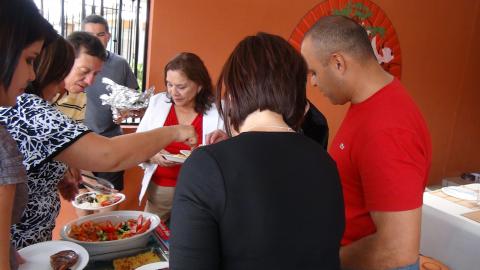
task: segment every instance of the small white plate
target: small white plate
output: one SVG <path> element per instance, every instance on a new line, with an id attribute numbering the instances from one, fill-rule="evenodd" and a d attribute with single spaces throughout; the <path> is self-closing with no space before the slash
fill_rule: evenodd
<path id="1" fill-rule="evenodd" d="M 166 160 L 175 162 L 180 163 L 184 163 L 186 159 L 187 158 L 183 155 L 167 154 L 162 154 L 162 155 Z"/>
<path id="2" fill-rule="evenodd" d="M 126 197 L 123 193 L 113 193 L 116 195 L 121 197 L 120 200 L 110 205 L 106 206 L 102 206 L 94 207 L 87 205 L 81 205 L 77 203 L 77 198 L 81 196 L 87 196 L 84 194 L 98 194 L 98 192 L 93 192 L 88 192 L 77 195 L 73 201 L 72 200 L 72 205 L 76 208 L 84 210 L 98 210 L 108 208 L 118 204 L 124 201 Z"/>
<path id="3" fill-rule="evenodd" d="M 145 265 L 144 265 L 135 269 L 136 270 L 154 270 L 163 269 L 169 267 L 169 263 L 167 262 L 154 262 L 156 263 L 152 263 Z"/>
<path id="4" fill-rule="evenodd" d="M 477 192 L 473 190 L 464 187 L 458 186 L 447 186 L 449 187 L 444 187 L 441 189 L 443 193 L 453 197 L 465 200 L 473 201 L 477 200 Z"/>
<path id="5" fill-rule="evenodd" d="M 84 268 L 88 263 L 89 259 L 89 255 L 85 248 L 75 243 L 67 241 L 47 241 L 28 246 L 18 251 L 20 255 L 26 262 L 19 266 L 19 270 L 51 270 L 52 268 L 50 264 L 50 256 L 64 250 L 72 250 L 76 252 L 79 256 L 77 263 L 69 269 L 76 270 L 80 270 Z"/>
<path id="6" fill-rule="evenodd" d="M 192 152 L 191 150 L 179 150 L 179 152 L 183 155 L 188 158 Z"/>

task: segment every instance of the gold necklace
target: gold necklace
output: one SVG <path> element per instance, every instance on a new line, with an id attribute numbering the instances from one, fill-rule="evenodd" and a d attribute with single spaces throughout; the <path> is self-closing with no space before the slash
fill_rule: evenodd
<path id="1" fill-rule="evenodd" d="M 254 126 L 246 130 L 245 130 L 241 132 L 245 132 L 254 131 L 254 129 L 259 128 L 271 128 L 285 130 L 287 132 L 294 132 L 294 130 L 292 128 L 288 127 L 272 125 L 261 125 L 263 126 L 256 125 L 258 126 Z M 261 131 L 260 129 L 259 131 Z"/>

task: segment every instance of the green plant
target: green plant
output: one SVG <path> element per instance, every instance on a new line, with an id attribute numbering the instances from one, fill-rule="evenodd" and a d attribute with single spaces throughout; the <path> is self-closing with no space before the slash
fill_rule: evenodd
<path id="1" fill-rule="evenodd" d="M 348 17 L 353 19 L 360 23 L 369 33 L 372 36 L 379 35 L 384 38 L 385 32 L 385 28 L 376 26 L 367 25 L 362 21 L 369 21 L 369 18 L 373 15 L 370 9 L 362 3 L 354 3 L 351 1 L 346 4 L 345 8 L 339 9 L 334 9 L 332 12 L 333 15 L 339 15 Z"/>

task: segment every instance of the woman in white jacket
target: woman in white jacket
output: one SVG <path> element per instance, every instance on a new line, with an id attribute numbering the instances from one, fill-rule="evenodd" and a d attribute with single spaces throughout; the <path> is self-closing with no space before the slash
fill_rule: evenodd
<path id="1" fill-rule="evenodd" d="M 207 134 L 218 129 L 223 129 L 223 122 L 219 115 L 214 103 L 212 82 L 204 63 L 196 54 L 183 52 L 176 56 L 165 66 L 164 75 L 167 91 L 157 94 L 151 98 L 148 108 L 137 130 L 139 132 L 165 126 L 181 124 L 193 125 L 198 135 L 198 143 L 203 144 Z M 145 211 L 158 214 L 164 222 L 169 219 L 177 177 L 182 164 L 164 159 L 163 154 L 179 154 L 179 150 L 190 150 L 189 146 L 185 144 L 174 142 L 158 153 L 141 166 L 145 169 L 140 196 L 141 201 L 146 189 L 147 201 Z"/>

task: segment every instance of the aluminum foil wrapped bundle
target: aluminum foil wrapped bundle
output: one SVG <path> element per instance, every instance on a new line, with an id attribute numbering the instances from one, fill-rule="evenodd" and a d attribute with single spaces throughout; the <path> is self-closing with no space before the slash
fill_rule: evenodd
<path id="1" fill-rule="evenodd" d="M 109 94 L 104 94 L 99 97 L 102 101 L 102 105 L 110 105 L 114 121 L 117 122 L 122 119 L 129 117 L 137 117 L 142 116 L 144 112 L 148 106 L 150 98 L 154 93 L 154 86 L 148 89 L 143 92 L 139 90 L 132 89 L 118 84 L 108 78 L 103 78 L 101 83 L 107 84 L 106 89 L 112 92 Z"/>

